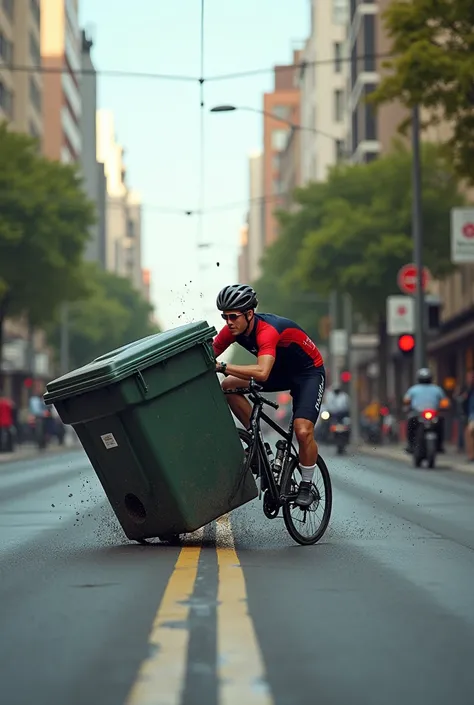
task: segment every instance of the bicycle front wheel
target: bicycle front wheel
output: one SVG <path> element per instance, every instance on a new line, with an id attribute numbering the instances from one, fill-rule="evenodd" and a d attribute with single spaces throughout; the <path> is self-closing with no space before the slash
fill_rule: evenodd
<path id="1" fill-rule="evenodd" d="M 288 532 L 293 539 L 301 545 L 314 545 L 322 538 L 329 524 L 332 508 L 332 487 L 328 468 L 319 454 L 312 486 L 313 502 L 309 507 L 299 507 L 295 502 L 301 477 L 297 458 L 291 458 L 286 467 L 282 479 L 282 493 L 288 498 L 283 504 L 283 518 Z"/>

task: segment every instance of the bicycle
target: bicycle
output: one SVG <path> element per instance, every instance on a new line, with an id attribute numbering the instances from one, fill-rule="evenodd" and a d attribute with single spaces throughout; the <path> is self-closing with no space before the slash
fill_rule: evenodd
<path id="1" fill-rule="evenodd" d="M 292 538 L 301 545 L 313 545 L 321 539 L 329 524 L 332 508 L 332 487 L 328 469 L 322 457 L 318 454 L 317 467 L 323 479 L 324 493 L 326 500 L 322 518 L 314 533 L 305 538 L 296 525 L 290 510 L 297 509 L 304 515 L 301 523 L 305 525 L 309 514 L 318 510 L 322 500 L 320 491 L 314 481 L 312 486 L 313 500 L 312 505 L 304 508 L 295 504 L 299 483 L 295 476 L 299 469 L 298 453 L 293 443 L 294 419 L 292 418 L 289 427 L 286 431 L 263 411 L 264 404 L 276 409 L 280 406 L 258 393 L 264 389 L 251 379 L 248 387 L 237 388 L 233 390 L 225 390 L 225 394 L 234 394 L 247 395 L 253 404 L 249 431 L 238 429 L 238 433 L 244 446 L 246 457 L 243 476 L 250 471 L 260 480 L 259 500 L 263 497 L 263 512 L 268 519 L 277 519 L 281 508 L 286 529 Z M 273 464 L 269 461 L 267 448 L 268 444 L 264 442 L 260 424 L 262 420 L 283 438 L 276 443 L 277 452 Z"/>

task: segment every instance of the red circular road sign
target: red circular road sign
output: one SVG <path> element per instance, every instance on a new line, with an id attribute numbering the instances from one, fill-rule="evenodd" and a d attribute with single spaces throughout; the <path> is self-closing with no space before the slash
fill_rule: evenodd
<path id="1" fill-rule="evenodd" d="M 407 264 L 400 269 L 398 274 L 397 281 L 399 287 L 402 292 L 406 294 L 415 294 L 417 287 L 417 267 L 413 264 Z M 429 270 L 427 268 L 423 268 L 422 281 L 423 290 L 425 290 L 429 280 L 430 276 Z"/>
<path id="2" fill-rule="evenodd" d="M 468 239 L 474 238 L 474 223 L 467 223 L 462 227 L 462 235 Z"/>

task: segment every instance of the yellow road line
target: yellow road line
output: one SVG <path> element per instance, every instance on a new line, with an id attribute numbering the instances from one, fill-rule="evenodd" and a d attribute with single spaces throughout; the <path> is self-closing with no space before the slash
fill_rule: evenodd
<path id="1" fill-rule="evenodd" d="M 217 622 L 217 672 L 219 683 L 219 705 L 273 705 L 274 701 L 268 688 L 263 660 L 252 621 L 248 611 L 246 587 L 243 571 L 234 547 L 234 543 L 229 519 L 227 515 L 218 519 L 216 541 L 219 572 Z"/>
<path id="2" fill-rule="evenodd" d="M 126 705 L 180 705 L 185 682 L 189 637 L 188 619 L 190 610 L 189 601 L 194 589 L 201 546 L 188 546 L 182 548 L 155 618 L 149 639 L 151 647 L 149 657 L 143 662 L 136 681 L 130 693 Z"/>

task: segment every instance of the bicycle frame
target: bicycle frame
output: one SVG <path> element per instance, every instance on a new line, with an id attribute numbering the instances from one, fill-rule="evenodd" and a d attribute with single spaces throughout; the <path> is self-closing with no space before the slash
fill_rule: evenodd
<path id="1" fill-rule="evenodd" d="M 293 443 L 294 419 L 292 417 L 288 430 L 286 430 L 270 418 L 263 410 L 264 403 L 270 403 L 262 397 L 256 391 L 250 390 L 246 392 L 253 404 L 250 422 L 250 428 L 253 438 L 248 461 L 249 467 L 254 457 L 255 453 L 259 454 L 260 460 L 259 467 L 263 467 L 263 472 L 272 500 L 280 504 L 284 501 L 285 497 L 279 491 L 272 470 L 265 447 L 260 422 L 262 420 L 285 440 L 287 444 L 282 466 L 284 468 L 289 460 L 292 449 L 297 453 L 296 448 Z M 226 390 L 224 394 L 241 394 L 244 392 L 238 390 Z M 278 405 L 271 403 L 270 405 L 278 409 Z"/>

